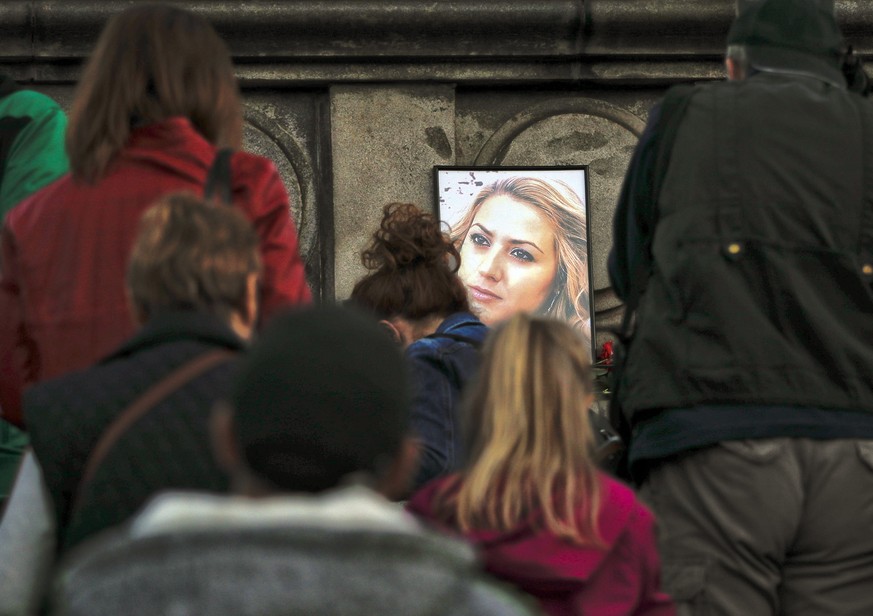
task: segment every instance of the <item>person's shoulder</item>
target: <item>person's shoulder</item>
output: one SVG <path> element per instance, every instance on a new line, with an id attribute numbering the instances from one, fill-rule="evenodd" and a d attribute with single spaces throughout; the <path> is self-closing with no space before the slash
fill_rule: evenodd
<path id="1" fill-rule="evenodd" d="M 262 178 L 267 178 L 278 177 L 278 171 L 274 163 L 269 159 L 259 155 L 241 150 L 234 150 L 231 160 L 231 164 L 235 180 L 243 179 Z"/>
<path id="2" fill-rule="evenodd" d="M 70 192 L 73 184 L 71 173 L 66 173 L 26 197 L 11 208 L 4 219 L 7 226 L 17 231 L 26 228 L 30 228 L 37 218 L 42 223 L 52 220 L 44 218 L 60 212 L 69 206 L 69 200 L 65 198 Z M 43 237 L 45 228 L 32 230 Z"/>
<path id="3" fill-rule="evenodd" d="M 196 356 L 192 348 L 204 352 L 212 348 L 223 349 L 225 345 L 211 341 L 201 341 L 196 333 L 175 335 L 163 331 L 150 337 L 141 330 L 114 351 L 94 364 L 34 384 L 26 389 L 23 395 L 23 406 L 29 425 L 31 416 L 36 422 L 43 413 L 59 413 L 85 416 L 103 409 L 117 410 L 147 386 L 167 374 L 170 369 L 190 356 Z"/>
<path id="4" fill-rule="evenodd" d="M 54 456 L 65 457 L 63 452 L 79 448 L 82 442 L 89 442 L 106 422 L 121 405 L 115 402 L 120 390 L 125 388 L 124 382 L 117 379 L 117 375 L 105 374 L 106 370 L 103 366 L 95 366 L 36 383 L 24 390 L 22 397 L 22 411 L 33 448 L 45 463 L 44 456 L 51 460 Z M 44 467 L 51 475 L 52 468 Z"/>
<path id="5" fill-rule="evenodd" d="M 445 318 L 434 333 L 424 339 L 441 348 L 477 348 L 481 347 L 490 329 L 475 316 L 467 312 L 458 312 L 450 315 Z"/>
<path id="6" fill-rule="evenodd" d="M 479 342 L 483 341 L 489 332 L 489 327 L 471 313 L 465 312 L 461 312 L 451 316 L 453 330 L 464 336 L 468 337 Z"/>
<path id="7" fill-rule="evenodd" d="M 405 505 L 406 510 L 415 515 L 424 519 L 433 519 L 435 515 L 435 508 L 439 494 L 456 485 L 458 481 L 458 475 L 449 475 L 436 478 L 426 483 L 409 498 Z"/>
<path id="8" fill-rule="evenodd" d="M 62 111 L 57 102 L 48 96 L 34 90 L 25 89 L 21 89 L 10 93 L 0 99 L 0 115 L 5 116 L 18 116 L 35 118 L 46 113 L 57 113 Z"/>
<path id="9" fill-rule="evenodd" d="M 440 362 L 447 361 L 447 358 L 457 356 L 478 356 L 481 344 L 485 337 L 484 333 L 481 337 L 476 337 L 473 332 L 459 331 L 456 335 L 449 333 L 436 333 L 419 339 L 408 346 L 405 352 L 406 357 L 410 359 L 425 359 Z"/>
<path id="10" fill-rule="evenodd" d="M 58 413 L 65 415 L 70 413 L 78 415 L 95 407 L 95 399 L 110 396 L 112 391 L 124 386 L 123 381 L 119 381 L 119 364 L 102 365 L 99 364 L 33 384 L 24 391 L 22 401 L 27 424 L 30 428 L 44 422 L 52 426 L 55 420 L 51 416 Z"/>
<path id="11" fill-rule="evenodd" d="M 627 516 L 627 520 L 651 521 L 655 518 L 647 505 L 642 502 L 631 487 L 625 483 L 601 471 L 599 475 L 603 498 L 604 507 L 611 510 L 624 512 Z"/>
<path id="12" fill-rule="evenodd" d="M 284 212 L 288 206 L 288 195 L 284 184 L 276 166 L 272 161 L 260 155 L 235 149 L 231 158 L 231 172 L 234 201 L 242 200 L 238 203 L 255 218 L 268 211 L 276 213 L 280 209 Z"/>

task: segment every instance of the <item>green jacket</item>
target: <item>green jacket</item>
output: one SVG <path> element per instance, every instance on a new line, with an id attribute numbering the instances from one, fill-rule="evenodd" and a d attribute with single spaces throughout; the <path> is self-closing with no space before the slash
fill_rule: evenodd
<path id="1" fill-rule="evenodd" d="M 69 167 L 64 145 L 67 121 L 64 112 L 53 100 L 37 92 L 18 88 L 9 77 L 0 77 L 0 222 L 11 208 L 23 199 L 67 172 Z"/>
<path id="2" fill-rule="evenodd" d="M 0 224 L 8 211 L 23 199 L 67 172 L 69 167 L 64 145 L 67 120 L 63 111 L 53 100 L 38 92 L 20 89 L 10 77 L 0 76 Z M 28 443 L 26 434 L 0 419 L 0 502 L 9 494 L 18 466 L 21 453 Z"/>

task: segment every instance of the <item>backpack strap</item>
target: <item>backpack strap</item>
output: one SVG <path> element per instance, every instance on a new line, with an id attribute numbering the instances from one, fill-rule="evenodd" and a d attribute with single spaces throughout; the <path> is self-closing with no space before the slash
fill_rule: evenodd
<path id="1" fill-rule="evenodd" d="M 148 389 L 115 417 L 103 432 L 87 459 L 73 502 L 73 510 L 77 509 L 81 502 L 81 497 L 86 486 L 90 483 L 99 467 L 111 449 L 136 421 L 144 416 L 159 403 L 186 384 L 213 367 L 232 358 L 237 353 L 223 349 L 204 353 L 183 364 Z"/>
<path id="2" fill-rule="evenodd" d="M 214 161 L 207 175 L 204 187 L 204 199 L 211 200 L 217 196 L 217 202 L 226 205 L 232 205 L 232 193 L 231 186 L 232 182 L 231 173 L 231 158 L 234 152 L 232 148 L 224 148 L 217 151 Z"/>

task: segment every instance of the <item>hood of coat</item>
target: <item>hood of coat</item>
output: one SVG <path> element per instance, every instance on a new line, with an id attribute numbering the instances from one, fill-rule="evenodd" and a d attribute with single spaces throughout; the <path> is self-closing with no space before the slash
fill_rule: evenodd
<path id="1" fill-rule="evenodd" d="M 639 506 L 630 488 L 604 474 L 598 474 L 602 492 L 598 525 L 602 546 L 579 546 L 542 530 L 538 514 L 534 514 L 510 531 L 477 530 L 461 535 L 477 549 L 486 570 L 495 576 L 512 581 L 515 585 L 532 594 L 569 592 L 578 587 L 595 575 L 627 529 L 635 511 Z M 444 489 L 452 489 L 454 476 L 433 481 L 413 496 L 407 504 L 408 510 L 439 530 L 456 535 L 460 535 L 454 518 L 440 519 L 437 509 L 438 498 Z"/>
<path id="2" fill-rule="evenodd" d="M 187 117 L 176 116 L 151 124 L 133 129 L 126 145 L 119 154 L 119 159 L 140 162 L 159 169 L 164 167 L 172 173 L 195 184 L 201 184 L 215 157 L 216 147 L 205 138 Z"/>

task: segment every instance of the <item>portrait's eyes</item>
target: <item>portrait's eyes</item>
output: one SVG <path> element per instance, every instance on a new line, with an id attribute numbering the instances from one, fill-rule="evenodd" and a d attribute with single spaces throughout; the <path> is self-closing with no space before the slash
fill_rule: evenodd
<path id="1" fill-rule="evenodd" d="M 490 242 L 486 236 L 480 233 L 474 233 L 476 232 L 470 234 L 470 238 L 473 243 L 480 246 L 490 246 Z"/>
<path id="2" fill-rule="evenodd" d="M 532 254 L 524 249 L 519 248 L 515 248 L 510 251 L 510 255 L 517 259 L 524 261 L 531 262 L 535 260 Z"/>

